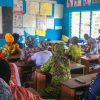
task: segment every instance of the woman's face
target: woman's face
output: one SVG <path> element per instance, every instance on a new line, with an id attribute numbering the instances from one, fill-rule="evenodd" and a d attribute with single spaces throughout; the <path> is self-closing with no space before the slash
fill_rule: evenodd
<path id="1" fill-rule="evenodd" d="M 12 42 L 7 42 L 8 47 L 9 46 L 12 46 Z"/>

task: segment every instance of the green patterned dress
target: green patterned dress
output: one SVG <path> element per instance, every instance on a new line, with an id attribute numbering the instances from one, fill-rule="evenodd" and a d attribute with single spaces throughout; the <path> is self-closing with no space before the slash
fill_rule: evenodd
<path id="1" fill-rule="evenodd" d="M 59 99 L 60 88 L 59 90 L 60 86 L 60 82 L 63 80 L 67 80 L 71 78 L 70 70 L 69 65 L 70 62 L 66 56 L 64 56 L 64 46 L 60 44 L 54 44 L 53 48 L 52 46 L 53 55 L 48 61 L 41 66 L 41 70 L 44 72 L 47 72 L 51 74 L 52 76 L 52 78 L 50 86 L 49 86 L 45 89 L 42 91 L 42 96 L 45 98 L 56 98 L 58 97 Z"/>

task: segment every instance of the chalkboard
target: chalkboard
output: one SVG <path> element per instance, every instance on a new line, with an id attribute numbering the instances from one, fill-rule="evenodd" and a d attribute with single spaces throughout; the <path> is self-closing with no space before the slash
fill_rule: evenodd
<path id="1" fill-rule="evenodd" d="M 12 33 L 13 27 L 13 8 L 9 7 L 2 7 L 2 21 L 3 33 L 4 34 L 0 35 L 0 37 L 5 37 L 3 36 L 7 33 Z"/>

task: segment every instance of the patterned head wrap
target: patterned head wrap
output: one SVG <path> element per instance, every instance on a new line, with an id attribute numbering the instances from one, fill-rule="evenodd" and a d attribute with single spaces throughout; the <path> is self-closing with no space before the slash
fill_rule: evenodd
<path id="1" fill-rule="evenodd" d="M 33 44 L 34 40 L 32 36 L 28 36 L 25 41 L 26 45 L 29 46 L 33 46 Z"/>
<path id="2" fill-rule="evenodd" d="M 42 50 L 46 50 L 48 46 L 48 42 L 46 41 L 40 41 L 40 47 Z"/>
<path id="3" fill-rule="evenodd" d="M 59 55 L 59 56 L 64 54 L 65 48 L 64 50 L 64 45 L 60 43 L 54 43 L 56 44 L 52 45 L 52 51 L 54 55 Z"/>
<path id="4" fill-rule="evenodd" d="M 6 33 L 5 38 L 6 42 L 12 42 L 13 43 L 14 42 L 14 38 L 12 34 L 10 33 Z"/>
<path id="5" fill-rule="evenodd" d="M 71 42 L 75 44 L 79 43 L 78 42 L 78 37 L 75 36 L 71 38 Z"/>

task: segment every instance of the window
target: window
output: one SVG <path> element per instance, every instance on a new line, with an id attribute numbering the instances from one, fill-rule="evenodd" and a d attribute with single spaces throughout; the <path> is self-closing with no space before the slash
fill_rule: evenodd
<path id="1" fill-rule="evenodd" d="M 76 36 L 80 38 L 84 38 L 84 34 L 87 33 L 87 34 L 92 35 L 90 36 L 96 38 L 100 35 L 98 30 L 100 29 L 100 11 L 90 11 L 92 12 L 88 11 L 83 11 L 81 12 L 72 12 L 72 16 L 71 31 L 71 37 Z"/>
<path id="2" fill-rule="evenodd" d="M 92 16 L 92 24 L 91 31 L 92 29 L 91 34 L 91 36 L 95 38 L 97 38 L 100 34 L 99 35 L 100 23 L 100 11 L 93 11 Z"/>
<path id="3" fill-rule="evenodd" d="M 80 12 L 73 12 L 72 15 L 72 28 L 71 26 L 72 30 L 71 28 L 72 37 L 75 36 L 79 37 L 79 30 L 80 18 Z"/>
<path id="4" fill-rule="evenodd" d="M 81 26 L 80 31 L 81 29 L 80 34 L 80 38 L 84 38 L 84 34 L 86 33 L 89 34 L 90 32 L 90 12 L 82 12 L 81 15 Z"/>

